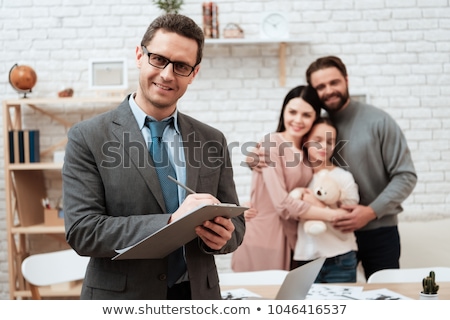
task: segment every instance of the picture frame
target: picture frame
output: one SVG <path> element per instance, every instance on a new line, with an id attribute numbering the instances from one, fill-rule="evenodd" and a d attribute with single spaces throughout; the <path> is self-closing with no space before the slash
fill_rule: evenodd
<path id="1" fill-rule="evenodd" d="M 122 58 L 112 58 L 108 59 L 89 59 L 89 89 L 94 90 L 124 90 L 128 88 L 127 64 L 126 59 Z"/>

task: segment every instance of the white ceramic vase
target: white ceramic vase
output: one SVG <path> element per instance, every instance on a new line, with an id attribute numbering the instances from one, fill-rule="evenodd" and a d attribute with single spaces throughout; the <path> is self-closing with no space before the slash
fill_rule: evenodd
<path id="1" fill-rule="evenodd" d="M 421 292 L 420 295 L 419 299 L 422 300 L 438 300 L 439 298 L 438 294 L 437 293 L 435 294 L 426 294 Z"/>

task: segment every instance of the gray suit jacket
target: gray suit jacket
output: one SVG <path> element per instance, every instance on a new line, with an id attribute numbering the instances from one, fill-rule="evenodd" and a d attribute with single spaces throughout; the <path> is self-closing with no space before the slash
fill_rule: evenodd
<path id="1" fill-rule="evenodd" d="M 157 175 L 151 163 L 147 147 L 126 98 L 118 108 L 74 125 L 69 132 L 63 171 L 63 189 L 66 237 L 69 244 L 81 255 L 91 257 L 83 284 L 81 299 L 166 299 L 167 258 L 161 259 L 128 260 L 112 261 L 116 249 L 132 245 L 166 225 L 168 220 Z M 221 132 L 184 114 L 178 113 L 179 126 L 183 139 L 186 162 L 187 186 L 200 193 L 209 193 L 226 203 L 238 203 L 226 139 Z M 185 245 L 185 249 L 193 299 L 221 299 L 217 271 L 213 255 L 233 252 L 242 242 L 245 230 L 243 215 L 232 219 L 236 229 L 231 240 L 219 251 L 210 250 L 198 237 Z"/>

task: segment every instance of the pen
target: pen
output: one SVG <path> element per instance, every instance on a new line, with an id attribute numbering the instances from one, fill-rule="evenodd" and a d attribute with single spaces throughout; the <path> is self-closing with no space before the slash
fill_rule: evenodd
<path id="1" fill-rule="evenodd" d="M 195 194 L 196 192 L 191 189 L 174 178 L 172 176 L 168 175 L 168 178 L 180 186 L 187 191 L 187 192 L 191 194 Z"/>

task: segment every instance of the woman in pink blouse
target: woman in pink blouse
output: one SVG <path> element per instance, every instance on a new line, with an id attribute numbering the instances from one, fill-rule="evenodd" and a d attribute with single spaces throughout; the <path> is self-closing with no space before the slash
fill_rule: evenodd
<path id="1" fill-rule="evenodd" d="M 299 86 L 292 89 L 286 96 L 283 103 L 276 132 L 266 135 L 260 143 L 261 149 L 258 153 L 264 153 L 267 167 L 262 170 L 253 170 L 251 192 L 251 210 L 246 216 L 246 231 L 243 242 L 239 248 L 233 253 L 231 267 L 236 272 L 277 269 L 278 270 L 290 270 L 293 252 L 297 238 L 297 224 L 300 217 L 307 219 L 318 219 L 330 221 L 341 214 L 345 214 L 345 210 L 316 207 L 311 205 L 306 202 L 289 197 L 289 192 L 298 187 L 306 187 L 312 178 L 313 172 L 311 167 L 303 156 L 302 145 L 304 138 L 320 115 L 321 103 L 315 90 L 309 86 Z"/>

